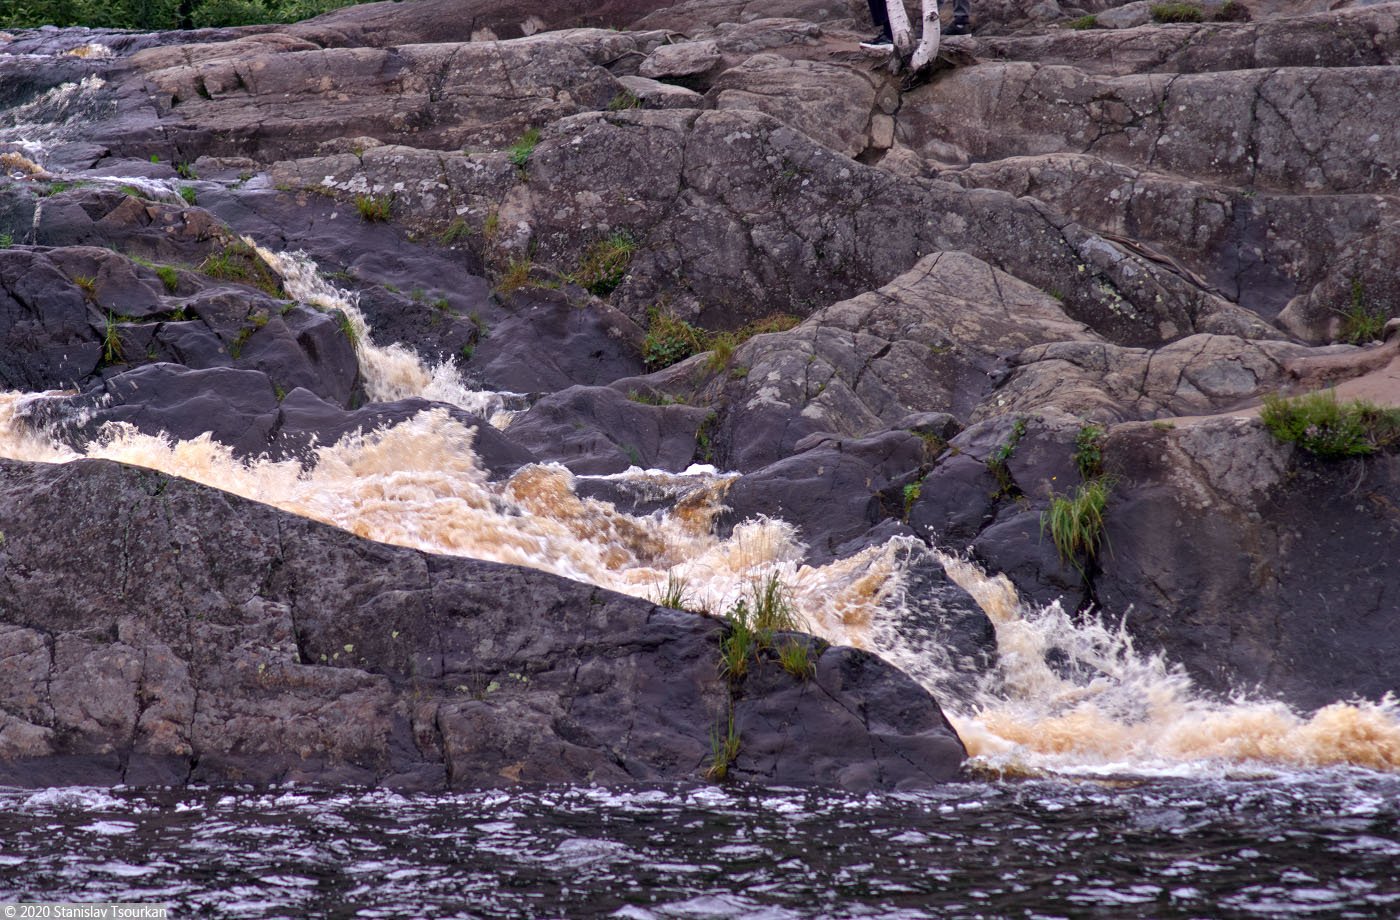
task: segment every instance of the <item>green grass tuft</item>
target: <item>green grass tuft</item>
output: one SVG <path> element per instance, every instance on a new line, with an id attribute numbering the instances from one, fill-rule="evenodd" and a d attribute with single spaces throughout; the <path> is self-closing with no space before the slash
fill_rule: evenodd
<path id="1" fill-rule="evenodd" d="M 526 168 L 539 142 L 541 135 L 539 130 L 535 128 L 529 128 L 517 142 L 508 148 L 508 157 L 510 162 L 519 170 L 523 172 Z"/>
<path id="2" fill-rule="evenodd" d="M 531 277 L 533 269 L 533 262 L 528 258 L 516 259 L 512 257 L 496 286 L 496 292 L 503 297 L 508 296 L 532 283 Z"/>
<path id="3" fill-rule="evenodd" d="M 0 250 L 9 249 L 14 245 L 14 238 L 12 234 L 8 233 L 0 233 Z"/>
<path id="4" fill-rule="evenodd" d="M 390 220 L 392 210 L 393 196 L 357 195 L 355 201 L 356 209 L 361 219 L 366 222 L 386 222 Z"/>
<path id="5" fill-rule="evenodd" d="M 1316 456 L 1331 459 L 1368 455 L 1400 444 L 1400 410 L 1383 408 L 1361 400 L 1345 403 L 1338 401 L 1334 391 L 1328 390 L 1290 399 L 1277 396 L 1265 397 L 1260 413 L 1261 420 L 1272 435 L 1282 441 L 1293 443 Z"/>
<path id="6" fill-rule="evenodd" d="M 1014 422 L 1008 439 L 1000 445 L 987 457 L 986 466 L 998 482 L 998 489 L 992 497 L 997 498 L 1018 494 L 1019 490 L 1010 473 L 1008 463 L 1014 455 L 1016 448 L 1027 429 L 1027 422 L 1022 417 Z"/>
<path id="7" fill-rule="evenodd" d="M 704 774 L 707 779 L 713 782 L 722 782 L 727 778 L 730 767 L 736 762 L 741 746 L 741 740 L 734 724 L 732 709 L 728 717 L 727 729 L 722 733 L 718 726 L 711 732 L 711 752 L 710 763 Z"/>
<path id="8" fill-rule="evenodd" d="M 922 478 L 918 481 L 905 485 L 903 491 L 903 519 L 907 521 L 914 505 L 916 504 L 921 495 L 922 485 Z"/>
<path id="9" fill-rule="evenodd" d="M 642 107 L 642 100 L 633 93 L 627 90 L 624 90 L 612 98 L 608 106 L 608 111 L 620 111 L 639 108 Z"/>
<path id="10" fill-rule="evenodd" d="M 1159 23 L 1198 23 L 1204 21 L 1204 15 L 1201 7 L 1195 4 L 1183 2 L 1170 2 L 1152 5 L 1149 9 L 1153 20 Z"/>
<path id="11" fill-rule="evenodd" d="M 154 269 L 157 276 L 162 283 L 168 293 L 174 294 L 179 286 L 179 277 L 178 272 L 174 267 L 168 266 L 159 266 Z"/>
<path id="12" fill-rule="evenodd" d="M 793 638 L 783 643 L 778 650 L 779 663 L 783 669 L 800 680 L 804 681 L 808 680 L 815 675 L 816 668 L 815 663 L 811 659 L 809 648 L 806 642 Z"/>
<path id="13" fill-rule="evenodd" d="M 358 349 L 361 343 L 360 335 L 358 330 L 348 314 L 343 311 L 338 310 L 335 314 L 337 319 L 338 326 L 341 332 L 350 343 L 353 348 Z"/>
<path id="14" fill-rule="evenodd" d="M 1341 318 L 1340 338 L 1350 344 L 1359 345 L 1380 340 L 1383 336 L 1384 328 L 1389 318 L 1388 313 L 1380 308 L 1374 309 L 1367 306 L 1364 287 L 1359 279 L 1353 279 L 1351 287 L 1351 301 L 1345 310 L 1337 311 Z"/>
<path id="15" fill-rule="evenodd" d="M 705 350 L 702 333 L 694 326 L 667 310 L 653 307 L 648 312 L 648 327 L 642 350 L 644 361 L 648 369 L 655 370 L 673 365 Z"/>
<path id="16" fill-rule="evenodd" d="M 1080 428 L 1076 438 L 1073 459 L 1082 479 L 1088 481 L 1097 478 L 1103 474 L 1103 461 L 1102 448 L 1106 433 L 1102 427 L 1092 424 L 1085 424 Z"/>
<path id="17" fill-rule="evenodd" d="M 216 252 L 210 254 L 197 270 L 211 278 L 249 285 L 277 298 L 282 296 L 281 282 L 276 275 L 251 246 L 240 240 L 228 244 Z"/>
<path id="18" fill-rule="evenodd" d="M 192 206 L 196 205 L 197 201 L 197 192 L 195 188 L 191 186 L 182 186 L 179 190 L 180 197 L 184 200 L 187 205 Z"/>
<path id="19" fill-rule="evenodd" d="M 120 338 L 118 322 L 113 313 L 109 311 L 106 318 L 102 346 L 104 364 L 108 365 L 124 363 L 122 342 Z"/>
<path id="20" fill-rule="evenodd" d="M 604 239 L 595 242 L 589 247 L 571 280 L 597 297 L 607 297 L 619 286 L 625 277 L 632 258 L 637 249 L 637 241 L 627 232 L 616 232 Z"/>
<path id="21" fill-rule="evenodd" d="M 95 277 L 82 275 L 75 275 L 72 279 L 74 283 L 82 293 L 86 300 L 96 302 L 97 282 Z"/>
<path id="22" fill-rule="evenodd" d="M 1070 21 L 1067 25 L 1070 30 L 1089 30 L 1096 29 L 1100 27 L 1096 16 L 1091 14 L 1079 17 Z"/>
<path id="23" fill-rule="evenodd" d="M 451 223 L 438 237 L 438 243 L 444 247 L 451 246 L 471 235 L 471 229 L 465 220 L 458 218 Z"/>
<path id="24" fill-rule="evenodd" d="M 1082 564 L 1096 558 L 1103 538 L 1104 512 L 1112 486 L 1109 481 L 1102 478 L 1080 484 L 1070 495 L 1052 495 L 1050 506 L 1040 517 L 1042 535 L 1048 529 L 1062 561 L 1073 565 L 1082 571 Z"/>

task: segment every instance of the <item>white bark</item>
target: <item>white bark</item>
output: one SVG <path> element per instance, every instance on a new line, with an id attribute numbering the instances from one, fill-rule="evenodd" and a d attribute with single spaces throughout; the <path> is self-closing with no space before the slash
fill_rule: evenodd
<path id="1" fill-rule="evenodd" d="M 913 47 L 913 41 L 910 23 L 902 0 L 886 0 L 887 10 L 894 45 L 900 57 L 908 55 Z M 926 7 L 930 0 L 925 0 Z M 934 4 L 936 10 L 936 0 Z"/>
<path id="2" fill-rule="evenodd" d="M 938 7 L 938 0 L 922 0 L 923 24 L 921 39 L 911 58 L 910 69 L 916 73 L 926 66 L 937 56 L 941 42 L 941 23 Z M 890 0 L 891 5 L 900 4 L 902 13 L 902 4 L 897 0 Z"/>

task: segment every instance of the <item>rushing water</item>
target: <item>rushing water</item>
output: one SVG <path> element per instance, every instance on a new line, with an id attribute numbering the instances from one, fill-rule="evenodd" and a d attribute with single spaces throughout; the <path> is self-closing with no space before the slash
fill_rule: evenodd
<path id="1" fill-rule="evenodd" d="M 1339 770 L 1264 780 L 964 783 L 923 794 L 859 795 L 823 790 L 684 787 L 625 789 L 574 787 L 411 796 L 367 793 L 58 790 L 0 793 L 0 900 L 113 900 L 166 903 L 176 917 L 624 917 L 628 918 L 969 917 L 1379 917 L 1400 915 L 1400 778 Z"/>

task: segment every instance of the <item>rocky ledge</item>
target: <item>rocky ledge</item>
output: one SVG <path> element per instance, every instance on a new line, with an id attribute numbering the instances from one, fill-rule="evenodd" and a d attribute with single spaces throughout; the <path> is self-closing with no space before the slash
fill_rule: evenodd
<path id="1" fill-rule="evenodd" d="M 707 462 L 735 472 L 719 533 L 758 513 L 791 521 L 816 565 L 900 536 L 961 553 L 1012 579 L 1026 601 L 1110 616 L 1215 692 L 1262 691 L 1301 707 L 1396 691 L 1399 474 L 1394 437 L 1367 454 L 1328 459 L 1274 436 L 1257 417 L 1262 400 L 1325 388 L 1399 407 L 1400 4 L 1258 0 L 1202 4 L 1193 22 L 1155 23 L 1149 3 L 981 3 L 974 36 L 949 37 L 927 73 L 898 73 L 857 46 L 868 25 L 858 1 L 420 0 L 346 8 L 307 23 L 152 35 L 76 29 L 15 34 L 0 47 L 0 344 L 0 382 L 13 391 L 67 390 L 27 403 L 21 425 L 82 449 L 111 421 L 183 439 L 208 431 L 238 455 L 298 458 L 350 431 L 400 422 L 445 396 L 366 365 L 360 332 L 340 306 L 288 285 L 249 244 L 304 252 L 357 302 L 379 343 L 401 342 L 497 401 L 449 408 L 475 429 L 483 466 L 497 479 L 538 460 L 588 475 Z M 84 463 L 65 468 L 6 466 L 4 661 L 17 670 L 0 737 L 13 778 L 42 779 L 45 770 L 113 781 L 312 777 L 431 785 L 525 779 L 695 776 L 728 693 L 715 668 L 719 624 L 529 572 L 381 547 L 154 474 Z M 733 704 L 747 742 L 734 775 L 871 786 L 946 777 L 961 751 L 927 694 L 866 654 L 828 648 L 809 684 L 756 675 Z M 947 640 L 984 665 L 993 658 L 991 625 L 938 576 L 968 628 Z M 1057 540 L 1055 513 L 1083 526 L 1092 488 L 1101 522 Z M 594 494 L 649 511 L 657 506 L 595 478 Z M 504 398 L 520 413 L 502 432 L 485 423 Z"/>

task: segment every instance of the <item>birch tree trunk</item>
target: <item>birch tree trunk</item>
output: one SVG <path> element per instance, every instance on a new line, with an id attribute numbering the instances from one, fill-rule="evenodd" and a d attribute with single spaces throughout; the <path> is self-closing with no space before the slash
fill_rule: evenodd
<path id="1" fill-rule="evenodd" d="M 909 54 L 913 47 L 910 22 L 902 0 L 887 0 L 887 12 L 894 44 L 900 58 Z M 931 0 L 924 0 L 926 8 Z M 932 1 L 936 12 L 936 0 Z"/>
<path id="2" fill-rule="evenodd" d="M 938 0 L 922 0 L 923 17 L 922 34 L 918 45 L 915 49 L 910 62 L 910 70 L 916 73 L 926 66 L 937 56 L 941 42 L 941 21 L 939 15 Z M 902 7 L 900 0 L 889 0 L 892 6 L 898 4 Z"/>

